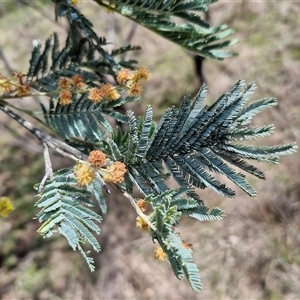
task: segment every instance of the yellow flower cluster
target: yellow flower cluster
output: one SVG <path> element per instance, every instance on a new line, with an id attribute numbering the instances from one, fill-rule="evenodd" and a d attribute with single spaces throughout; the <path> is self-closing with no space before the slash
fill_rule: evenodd
<path id="1" fill-rule="evenodd" d="M 59 95 L 59 101 L 60 105 L 64 106 L 68 105 L 72 103 L 72 94 L 69 90 L 65 89 L 67 90 L 63 90 Z"/>
<path id="2" fill-rule="evenodd" d="M 124 69 L 124 68 L 120 70 L 117 75 L 117 82 L 121 85 L 125 85 L 127 81 L 131 78 L 131 75 L 128 69 Z"/>
<path id="3" fill-rule="evenodd" d="M 30 86 L 26 83 L 25 83 L 23 79 L 25 75 L 23 73 L 19 72 L 15 72 L 14 75 L 15 78 L 11 79 L 9 79 L 1 74 L 0 75 L 0 92 L 3 93 L 9 93 L 16 92 L 15 96 L 19 97 L 23 97 L 32 95 L 31 94 L 31 90 Z M 17 81 L 14 79 L 17 78 Z"/>
<path id="4" fill-rule="evenodd" d="M 154 255 L 157 260 L 161 261 L 165 261 L 167 259 L 167 255 L 159 245 L 154 251 Z"/>
<path id="5" fill-rule="evenodd" d="M 10 212 L 14 210 L 14 207 L 9 197 L 0 197 L 0 216 L 5 217 L 7 217 L 10 213 Z"/>
<path id="6" fill-rule="evenodd" d="M 81 186 L 85 187 L 92 183 L 94 180 L 96 176 L 96 174 L 94 168 L 87 164 L 81 163 L 77 163 L 74 168 L 74 172 L 77 183 Z"/>
<path id="7" fill-rule="evenodd" d="M 145 211 L 147 208 L 147 202 L 143 199 L 141 199 L 136 202 L 138 203 L 136 203 L 139 208 L 142 212 L 146 212 Z"/>
<path id="8" fill-rule="evenodd" d="M 124 176 L 127 171 L 125 164 L 119 161 L 114 162 L 110 164 L 109 160 L 106 159 L 106 154 L 99 150 L 94 150 L 90 152 L 90 153 L 86 162 L 81 163 L 77 163 L 74 168 L 74 172 L 76 180 L 80 186 L 87 186 L 92 183 L 95 179 L 97 174 L 95 173 L 98 172 L 102 175 L 103 180 L 107 182 L 115 184 L 121 184 L 124 180 Z"/>
<path id="9" fill-rule="evenodd" d="M 71 87 L 71 83 L 69 79 L 64 77 L 60 79 L 59 83 L 59 87 L 64 90 L 66 90 L 70 88 Z"/>
<path id="10" fill-rule="evenodd" d="M 149 70 L 145 67 L 141 67 L 133 71 L 129 71 L 128 69 L 122 69 L 118 72 L 117 77 L 117 81 L 120 85 L 125 87 L 129 96 L 140 96 L 143 90 L 141 83 L 149 78 Z M 84 81 L 81 75 L 77 74 L 70 79 L 65 77 L 60 79 L 59 84 L 59 101 L 60 105 L 64 106 L 68 105 L 72 103 L 72 87 L 79 89 L 85 87 Z M 92 87 L 89 91 L 88 99 L 96 104 L 100 102 L 104 99 L 110 101 L 114 101 L 118 100 L 121 96 L 119 92 L 117 87 L 109 83 L 105 83 L 100 87 Z"/>
<path id="11" fill-rule="evenodd" d="M 89 94 L 88 99 L 95 103 L 98 103 L 104 99 L 104 98 L 108 100 L 109 101 L 115 101 L 119 99 L 120 98 L 120 94 L 119 93 L 114 86 L 108 83 L 104 84 L 103 84 L 101 88 L 97 88 L 97 87 L 91 89 Z"/>
<path id="12" fill-rule="evenodd" d="M 95 167 L 103 167 L 105 163 L 106 156 L 105 155 L 102 151 L 98 150 L 94 150 L 92 151 L 91 151 L 88 158 L 88 162 Z"/>
<path id="13" fill-rule="evenodd" d="M 124 176 L 127 171 L 125 164 L 121 162 L 117 161 L 107 167 L 107 172 L 103 177 L 104 181 L 115 184 L 118 183 L 122 183 L 124 180 Z"/>
<path id="14" fill-rule="evenodd" d="M 17 92 L 16 96 L 21 97 L 30 96 L 31 94 L 31 90 L 30 86 L 26 83 L 25 84 L 23 79 L 25 75 L 21 72 L 15 72 L 14 74 L 17 79 L 18 79 L 19 83 L 17 86 Z"/>
<path id="15" fill-rule="evenodd" d="M 132 78 L 131 80 L 137 83 L 138 83 L 142 81 L 150 79 L 149 78 L 149 72 L 147 68 L 143 66 L 139 68 L 133 72 Z"/>
<path id="16" fill-rule="evenodd" d="M 75 86 L 75 87 L 79 88 L 79 89 L 84 87 L 85 85 L 84 81 L 81 75 L 77 74 L 72 77 L 72 81 Z"/>
<path id="17" fill-rule="evenodd" d="M 133 96 L 136 97 L 141 95 L 143 91 L 143 87 L 139 83 L 131 82 L 132 83 L 128 83 L 128 85 L 127 85 L 129 89 L 128 90 L 128 94 L 129 96 Z"/>
<path id="18" fill-rule="evenodd" d="M 8 78 L 4 76 L 0 73 L 0 89 L 1 93 L 13 92 L 11 91 L 13 91 L 12 86 Z"/>
<path id="19" fill-rule="evenodd" d="M 64 77 L 60 79 L 59 84 L 60 92 L 59 97 L 59 101 L 60 105 L 64 106 L 68 105 L 72 103 L 72 95 L 71 88 L 74 87 L 80 89 L 84 87 L 85 86 L 84 81 L 81 75 L 77 74 L 70 79 L 65 77 Z"/>
<path id="20" fill-rule="evenodd" d="M 18 86 L 17 88 L 17 92 L 16 96 L 21 97 L 30 96 L 31 94 L 31 89 L 29 85 L 27 84 L 23 85 L 25 86 Z"/>
<path id="21" fill-rule="evenodd" d="M 121 85 L 125 85 L 128 89 L 128 95 L 131 96 L 140 96 L 143 91 L 143 89 L 141 83 L 143 81 L 148 80 L 149 76 L 149 72 L 147 68 L 145 67 L 141 67 L 131 72 L 127 69 L 122 69 L 118 72 L 117 77 L 117 82 Z"/>
<path id="22" fill-rule="evenodd" d="M 185 249 L 192 250 L 193 248 L 193 244 L 185 242 L 186 241 L 182 241 L 182 245 Z"/>
<path id="23" fill-rule="evenodd" d="M 144 219 L 142 219 L 139 215 L 136 219 L 136 227 L 140 229 L 141 230 L 147 230 L 149 229 L 149 225 L 146 223 Z"/>
<path id="24" fill-rule="evenodd" d="M 96 103 L 100 102 L 103 98 L 104 96 L 100 88 L 96 88 L 96 87 L 91 89 L 89 94 L 88 99 L 95 103 Z"/>

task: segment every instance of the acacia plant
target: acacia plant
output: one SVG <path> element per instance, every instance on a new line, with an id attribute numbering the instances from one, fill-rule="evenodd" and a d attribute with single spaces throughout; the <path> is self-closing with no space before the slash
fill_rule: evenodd
<path id="1" fill-rule="evenodd" d="M 208 87 L 203 85 L 194 99 L 189 96 L 183 98 L 180 108 L 172 107 L 166 110 L 157 124 L 153 119 L 152 107 L 148 105 L 143 116 L 137 116 L 131 110 L 121 114 L 119 107 L 142 99 L 142 83 L 149 76 L 147 67 L 138 67 L 136 61 L 119 58 L 127 51 L 140 50 L 138 46 L 126 45 L 109 53 L 104 49 L 106 39 L 97 35 L 91 22 L 77 10 L 76 0 L 52 0 L 58 18 L 66 18 L 69 23 L 69 34 L 64 44 L 60 47 L 58 34 L 54 33 L 42 44 L 37 42 L 33 48 L 27 73 L 17 72 L 10 78 L 1 75 L 0 109 L 32 133 L 40 141 L 44 153 L 45 175 L 36 187 L 39 198 L 35 204 L 40 210 L 37 217 L 42 224 L 38 231 L 42 236 L 49 237 L 58 232 L 64 236 L 72 248 L 81 252 L 91 271 L 94 270 L 93 260 L 82 245 L 87 241 L 95 251 L 100 252 L 100 246 L 94 235 L 100 233 L 99 224 L 102 218 L 98 211 L 98 205 L 102 214 L 108 213 L 105 198 L 112 191 L 123 194 L 137 212 L 137 227 L 150 231 L 149 238 L 158 245 L 154 253 L 159 260 L 168 260 L 177 279 L 186 276 L 195 292 L 202 288 L 198 269 L 193 260 L 191 245 L 183 241 L 176 230 L 182 216 L 188 216 L 199 221 L 213 221 L 222 219 L 225 211 L 215 207 L 210 210 L 194 189 L 210 188 L 226 197 L 235 197 L 235 191 L 215 178 L 216 173 L 225 176 L 252 197 L 256 196 L 256 191 L 245 179 L 245 172 L 264 180 L 264 173 L 248 161 L 253 160 L 276 164 L 280 156 L 293 153 L 297 145 L 256 146 L 249 144 L 248 140 L 269 136 L 273 131 L 273 125 L 251 126 L 252 117 L 269 107 L 276 105 L 276 99 L 262 99 L 246 104 L 255 89 L 255 85 L 239 81 L 210 106 L 203 106 Z M 207 58 L 221 59 L 235 55 L 226 48 L 236 42 L 226 38 L 234 32 L 225 26 L 211 27 L 201 19 L 199 12 L 206 12 L 213 0 L 94 0 L 101 9 L 108 9 L 134 21 L 186 49 Z M 22 98 L 26 107 L 26 97 L 47 96 L 48 104 L 40 104 L 40 111 L 34 111 L 12 105 L 11 99 Z M 49 148 L 74 162 L 73 167 L 56 170 L 52 168 Z M 126 124 L 126 131 L 106 120 L 108 115 L 118 122 Z M 144 195 L 143 199 L 135 199 L 132 194 L 134 186 Z M 167 181 L 171 177 L 178 185 L 177 189 L 168 188 Z M 19 115 L 18 111 L 35 119 L 35 125 Z"/>

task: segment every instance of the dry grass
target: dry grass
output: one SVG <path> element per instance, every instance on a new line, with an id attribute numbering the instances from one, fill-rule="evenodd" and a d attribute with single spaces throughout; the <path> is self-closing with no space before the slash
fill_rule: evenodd
<path id="1" fill-rule="evenodd" d="M 300 293 L 300 222 L 299 153 L 282 159 L 279 166 L 260 165 L 267 175 L 267 180 L 263 182 L 248 178 L 258 191 L 258 198 L 250 198 L 239 190 L 236 199 L 224 199 L 210 191 L 201 193 L 209 206 L 218 206 L 225 209 L 228 217 L 221 222 L 203 223 L 185 219 L 179 229 L 183 238 L 194 244 L 194 257 L 201 271 L 204 289 L 200 294 L 193 293 L 187 283 L 175 279 L 168 264 L 155 261 L 152 254 L 154 246 L 148 235 L 140 232 L 135 227 L 135 215 L 126 200 L 116 195 L 108 199 L 109 212 L 104 218 L 100 240 L 102 252 L 95 255 L 97 271 L 91 274 L 78 254 L 71 251 L 65 240 L 59 237 L 44 242 L 36 235 L 37 221 L 31 219 L 34 214 L 32 206 L 34 199 L 29 187 L 42 178 L 42 163 L 37 157 L 38 146 L 31 144 L 31 150 L 23 145 L 21 151 L 11 145 L 16 141 L 6 129 L 1 127 L 0 178 L 0 193 L 14 195 L 18 209 L 11 218 L 0 223 L 0 298 L 7 299 L 300 299 Z M 270 3 L 256 2 L 226 3 L 212 5 L 212 19 L 227 23 L 234 27 L 241 42 L 235 49 L 240 56 L 222 62 L 206 61 L 204 68 L 210 89 L 209 94 L 210 101 L 216 98 L 242 77 L 249 81 L 255 81 L 258 88 L 253 100 L 263 97 L 278 97 L 279 106 L 263 113 L 258 118 L 257 123 L 275 123 L 277 133 L 266 141 L 271 144 L 299 141 L 300 112 L 298 107 L 300 69 L 299 20 L 300 6 L 291 2 Z M 183 94 L 196 90 L 197 81 L 191 71 L 193 67 L 192 62 L 185 52 L 142 28 L 138 28 L 132 43 L 146 45 L 143 50 L 136 58 L 151 69 L 152 78 L 145 88 L 145 101 L 134 108 L 140 113 L 147 102 L 151 102 L 159 116 L 162 112 L 162 108 L 178 102 Z M 44 40 L 53 29 L 64 35 L 63 28 L 42 17 L 39 13 L 29 8 L 19 7 L 10 14 L 2 15 L 0 25 L 5 31 L 1 37 L 1 47 L 11 63 L 26 70 L 32 38 Z M 96 29 L 101 28 L 107 17 L 85 5 L 83 12 L 94 17 Z M 117 43 L 121 43 L 132 25 L 118 18 L 119 26 L 125 28 L 125 36 L 115 36 Z M 35 162 L 35 169 L 27 169 L 28 161 Z M 11 121 L 6 121 L 6 126 L 19 130 Z M 53 18 L 53 13 L 44 7 L 43 12 Z"/>

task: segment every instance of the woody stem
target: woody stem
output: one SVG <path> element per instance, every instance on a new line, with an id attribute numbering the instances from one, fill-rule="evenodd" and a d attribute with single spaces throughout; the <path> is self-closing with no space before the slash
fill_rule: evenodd
<path id="1" fill-rule="evenodd" d="M 24 119 L 20 116 L 1 103 L 0 104 L 0 110 L 1 110 L 33 134 L 38 138 L 42 145 L 45 143 L 52 148 L 59 152 L 58 149 L 63 151 L 64 152 L 70 152 L 69 157 L 73 158 L 74 157 L 81 160 L 85 160 L 87 159 L 87 155 L 65 143 L 43 132 L 37 128 L 32 124 Z"/>

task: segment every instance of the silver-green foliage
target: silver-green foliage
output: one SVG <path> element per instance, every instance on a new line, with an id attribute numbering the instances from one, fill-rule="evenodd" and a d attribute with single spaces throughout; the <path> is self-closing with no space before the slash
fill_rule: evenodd
<path id="1" fill-rule="evenodd" d="M 114 109 L 123 104 L 139 100 L 139 97 L 133 97 L 125 96 L 113 102 L 103 101 L 97 104 L 87 100 L 88 92 L 78 94 L 76 90 L 72 92 L 73 101 L 71 106 L 62 106 L 58 100 L 59 94 L 59 80 L 63 77 L 70 78 L 75 75 L 81 75 L 85 83 L 90 87 L 94 87 L 99 86 L 95 83 L 103 82 L 103 79 L 95 73 L 95 70 L 100 73 L 116 77 L 117 71 L 121 69 L 122 65 L 120 62 L 116 62 L 113 55 L 109 55 L 102 47 L 106 44 L 105 38 L 99 38 L 95 41 L 91 41 L 87 40 L 80 43 L 70 33 L 62 50 L 59 49 L 59 42 L 56 34 L 47 39 L 43 52 L 41 44 L 36 45 L 33 50 L 30 61 L 30 67 L 27 73 L 28 81 L 32 82 L 31 86 L 40 91 L 52 94 L 48 109 L 41 103 L 46 123 L 49 127 L 57 132 L 65 139 L 69 139 L 73 137 L 87 138 L 92 141 L 100 141 L 103 135 L 98 128 L 98 124 L 104 127 L 105 131 L 112 132 L 112 127 L 103 115 L 106 114 L 120 122 L 126 122 L 128 118 Z M 127 47 L 121 52 L 116 50 L 115 55 L 134 49 L 137 50 L 137 47 Z M 89 52 L 87 54 L 84 45 L 89 41 Z"/>
<path id="2" fill-rule="evenodd" d="M 228 46 L 235 44 L 237 40 L 223 40 L 235 32 L 231 29 L 228 29 L 226 25 L 215 27 L 211 27 L 199 16 L 198 12 L 204 12 L 208 11 L 208 6 L 216 0 L 193 0 L 189 1 L 183 0 L 150 0 L 146 1 L 142 0 L 135 1 L 119 0 L 101 1 L 103 0 L 93 0 L 100 5 L 104 5 L 108 7 L 167 39 L 201 56 L 217 59 L 221 59 L 235 55 L 234 52 L 222 49 Z M 178 21 L 178 18 L 183 21 Z"/>
<path id="3" fill-rule="evenodd" d="M 83 241 L 87 241 L 95 251 L 99 252 L 101 249 L 99 244 L 93 233 L 100 234 L 100 229 L 97 223 L 102 221 L 102 217 L 91 209 L 95 206 L 91 200 L 92 192 L 96 195 L 98 201 L 101 202 L 103 197 L 101 188 L 99 189 L 97 180 L 86 189 L 79 188 L 75 179 L 72 169 L 61 169 L 53 175 L 52 179 L 47 181 L 43 190 L 40 195 L 40 199 L 36 203 L 37 207 L 41 208 L 38 218 L 43 224 L 38 230 L 40 234 L 48 237 L 53 235 L 56 230 L 61 234 L 66 237 L 70 245 L 74 250 L 79 249 L 84 256 L 91 270 L 94 271 L 93 259 L 85 255 L 80 244 Z"/>
<path id="4" fill-rule="evenodd" d="M 246 180 L 244 172 L 264 179 L 264 173 L 247 160 L 253 160 L 277 164 L 279 156 L 291 154 L 297 147 L 293 144 L 259 147 L 242 142 L 270 135 L 274 129 L 272 125 L 258 127 L 251 125 L 252 117 L 277 103 L 274 99 L 264 99 L 246 104 L 255 89 L 255 84 L 246 85 L 242 79 L 236 83 L 229 92 L 225 93 L 211 105 L 203 105 L 207 92 L 207 86 L 203 85 L 195 99 L 185 95 L 180 108 L 172 107 L 167 109 L 158 123 L 153 120 L 152 108 L 147 106 L 144 116 L 137 118 L 131 110 L 125 116 L 116 111 L 116 107 L 140 99 L 123 96 L 115 102 L 101 102 L 97 104 L 87 100 L 88 91 L 79 94 L 74 93 L 72 105 L 62 106 L 57 100 L 58 81 L 62 77 L 70 77 L 80 73 L 89 89 L 107 81 L 102 75 L 111 75 L 115 80 L 118 71 L 124 66 L 132 69 L 134 61 L 118 61 L 115 56 L 124 52 L 138 49 L 137 47 L 125 46 L 109 54 L 103 48 L 106 42 L 104 38 L 99 38 L 93 29 L 91 23 L 72 5 L 70 0 L 52 0 L 56 4 L 58 16 L 66 16 L 69 21 L 71 29 L 64 47 L 60 51 L 57 34 L 47 40 L 43 51 L 39 44 L 33 50 L 28 73 L 28 81 L 36 90 L 47 93 L 55 93 L 50 98 L 49 107 L 41 106 L 47 126 L 57 133 L 68 144 L 80 150 L 86 157 L 91 150 L 100 149 L 113 161 L 122 161 L 127 167 L 124 183 L 114 185 L 122 193 L 132 193 L 134 184 L 143 193 L 152 210 L 148 216 L 151 227 L 152 239 L 157 241 L 167 255 L 175 275 L 180 279 L 185 275 L 196 292 L 202 288 L 199 273 L 192 256 L 192 250 L 184 247 L 181 239 L 175 229 L 178 225 L 182 216 L 188 216 L 201 221 L 213 221 L 222 219 L 224 212 L 218 208 L 209 209 L 195 191 L 195 188 L 210 188 L 227 197 L 233 197 L 235 192 L 217 179 L 215 175 L 220 174 L 226 177 L 251 196 L 255 196 L 256 192 Z M 81 247 L 82 242 L 87 241 L 95 251 L 100 251 L 100 246 L 93 234 L 101 232 L 97 223 L 103 219 L 94 209 L 94 196 L 104 214 L 107 210 L 105 200 L 102 194 L 103 181 L 99 173 L 92 183 L 86 187 L 79 187 L 75 179 L 74 170 L 72 168 L 59 170 L 45 184 L 36 205 L 41 209 L 38 218 L 43 224 L 38 231 L 45 236 L 51 236 L 55 230 L 64 235 L 73 249 L 79 249 L 92 271 L 94 267 L 92 258 L 88 257 Z M 109 1 L 93 0 L 99 4 L 109 7 L 185 48 L 201 55 L 220 59 L 234 53 L 219 50 L 233 43 L 229 41 L 218 42 L 232 33 L 223 27 L 211 28 L 194 12 L 207 10 L 207 5 L 213 1 L 155 0 Z M 105 118 L 105 114 L 127 124 L 129 130 L 122 132 L 118 127 L 115 131 Z M 179 189 L 170 189 L 166 181 L 171 177 L 177 182 Z M 175 24 L 170 17 L 178 17 L 190 23 L 187 24 Z M 81 31 L 84 37 L 79 39 L 76 34 L 77 30 Z"/>
<path id="5" fill-rule="evenodd" d="M 271 163 L 277 163 L 280 156 L 290 154 L 295 151 L 296 146 L 292 144 L 273 146 L 265 146 L 259 147 L 247 144 L 241 144 L 242 140 L 254 139 L 270 135 L 274 129 L 272 125 L 258 127 L 250 125 L 252 117 L 266 108 L 276 105 L 275 99 L 261 99 L 246 106 L 247 101 L 255 89 L 255 84 L 246 85 L 242 80 L 237 82 L 229 92 L 224 94 L 211 106 L 202 106 L 207 90 L 205 84 L 200 90 L 195 99 L 191 100 L 189 96 L 185 97 L 179 110 L 174 107 L 167 109 L 153 131 L 154 124 L 151 107 L 147 107 L 144 117 L 139 121 L 141 125 L 137 125 L 137 120 L 132 112 L 128 112 L 128 128 L 126 146 L 119 150 L 116 142 L 114 142 L 116 135 L 113 136 L 113 140 L 109 142 L 111 152 L 118 159 L 127 163 L 130 178 L 144 194 L 165 192 L 168 188 L 163 176 L 159 176 L 162 172 L 164 166 L 181 187 L 187 187 L 192 186 L 200 188 L 208 187 L 227 197 L 233 197 L 235 194 L 233 190 L 214 178 L 214 173 L 224 175 L 251 196 L 256 196 L 256 192 L 246 180 L 244 175 L 232 167 L 234 166 L 259 178 L 264 178 L 263 172 L 245 160 L 252 160 L 263 161 Z"/>

